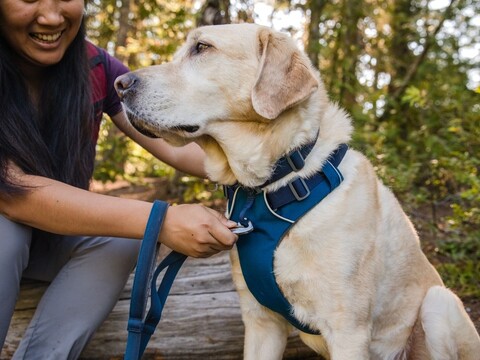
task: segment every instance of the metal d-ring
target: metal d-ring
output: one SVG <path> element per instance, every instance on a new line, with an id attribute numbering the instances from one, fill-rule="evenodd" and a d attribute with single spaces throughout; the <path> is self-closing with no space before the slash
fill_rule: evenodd
<path id="1" fill-rule="evenodd" d="M 253 225 L 251 221 L 248 221 L 248 225 L 247 226 L 243 226 L 241 223 L 237 223 L 237 227 L 231 229 L 232 233 L 239 235 L 244 235 L 249 233 L 253 231 L 254 229 Z"/>

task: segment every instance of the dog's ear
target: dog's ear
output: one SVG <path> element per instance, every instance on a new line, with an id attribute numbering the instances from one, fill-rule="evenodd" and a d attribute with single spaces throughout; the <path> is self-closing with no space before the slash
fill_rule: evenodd
<path id="1" fill-rule="evenodd" d="M 306 99 L 309 96 L 317 89 L 319 85 L 318 81 L 314 75 L 309 60 L 293 45 L 291 40 L 286 35 L 274 32 L 268 29 L 261 29 L 258 34 L 260 51 L 260 63 L 255 84 L 252 93 L 252 103 L 255 111 L 264 118 L 271 119 L 277 118 L 282 112 Z"/>

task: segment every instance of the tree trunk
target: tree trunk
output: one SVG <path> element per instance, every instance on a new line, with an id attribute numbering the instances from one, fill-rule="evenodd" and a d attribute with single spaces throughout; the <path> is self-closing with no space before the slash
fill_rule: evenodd
<path id="1" fill-rule="evenodd" d="M 339 100 L 346 109 L 351 112 L 356 104 L 357 75 L 356 70 L 359 56 L 363 48 L 363 46 L 359 32 L 358 23 L 362 16 L 362 7 L 359 7 L 357 0 L 345 0 L 343 13 L 345 17 L 342 23 L 342 28 L 345 28 L 344 40 L 342 48 L 343 57 L 341 60 L 342 72 L 342 80 L 340 84 L 340 89 Z"/>
<path id="2" fill-rule="evenodd" d="M 310 10 L 310 16 L 307 29 L 308 37 L 306 40 L 307 43 L 306 48 L 306 52 L 312 63 L 316 68 L 319 68 L 320 38 L 320 33 L 319 29 L 321 14 L 324 7 L 328 2 L 325 0 L 310 0 L 307 4 L 307 8 L 305 8 Z"/>
<path id="3" fill-rule="evenodd" d="M 197 19 L 197 26 L 217 25 L 222 24 L 227 24 L 231 22 L 229 10 L 230 0 L 207 0 L 202 8 L 199 12 L 199 16 Z"/>
<path id="4" fill-rule="evenodd" d="M 122 52 L 118 52 L 117 49 L 120 47 L 126 47 L 127 43 L 128 34 L 132 27 L 129 19 L 129 15 L 131 11 L 131 0 L 122 0 L 121 5 L 119 11 L 119 24 L 116 39 L 115 57 L 119 59 L 119 60 L 123 62 L 126 60 L 125 56 Z"/>
<path id="5" fill-rule="evenodd" d="M 392 39 L 389 49 L 391 62 L 390 65 L 390 72 L 392 80 L 388 87 L 388 93 L 387 102 L 383 113 L 379 120 L 380 123 L 390 116 L 395 113 L 403 114 L 408 113 L 409 104 L 402 104 L 401 101 L 405 91 L 415 78 L 419 69 L 426 57 L 445 21 L 453 16 L 453 10 L 458 7 L 458 1 L 452 0 L 445 10 L 442 17 L 435 28 L 430 32 L 426 29 L 427 36 L 424 39 L 423 50 L 419 55 L 415 56 L 409 48 L 409 41 L 417 36 L 415 30 L 412 26 L 411 22 L 415 11 L 411 0 L 396 0 L 392 15 L 391 28 L 392 26 Z M 399 124 L 400 132 L 400 137 L 404 140 L 408 139 L 409 129 L 418 127 L 418 123 L 410 123 L 407 117 L 399 116 L 398 120 L 404 122 Z"/>

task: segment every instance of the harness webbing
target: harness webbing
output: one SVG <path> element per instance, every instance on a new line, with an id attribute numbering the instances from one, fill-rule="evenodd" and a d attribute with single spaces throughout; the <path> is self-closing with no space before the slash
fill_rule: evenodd
<path id="1" fill-rule="evenodd" d="M 295 149 L 281 158 L 275 163 L 274 170 L 272 174 L 269 179 L 259 186 L 260 189 L 284 177 L 293 171 L 296 172 L 300 170 L 304 167 L 305 162 L 305 158 L 309 155 L 315 144 L 317 139 L 316 136 L 315 140 L 305 145 L 298 149 Z"/>
<path id="2" fill-rule="evenodd" d="M 293 314 L 293 307 L 284 296 L 276 282 L 273 265 L 274 252 L 284 236 L 291 226 L 334 190 L 343 181 L 343 177 L 337 168 L 349 147 L 343 144 L 328 159 L 321 170 L 316 175 L 309 179 L 296 178 L 282 188 L 273 193 L 268 193 L 238 186 L 228 187 L 226 192 L 228 199 L 228 212 L 230 219 L 241 223 L 252 222 L 254 229 L 253 233 L 243 235 L 236 244 L 238 251 L 242 272 L 249 289 L 260 304 L 280 314 L 295 327 L 307 333 L 316 334 L 320 332 L 300 322 Z"/>
<path id="3" fill-rule="evenodd" d="M 104 55 L 100 49 L 91 43 L 87 41 L 86 44 L 90 70 L 90 79 L 92 86 L 92 99 L 94 106 L 95 115 L 98 116 L 98 112 L 102 112 L 102 108 L 103 102 L 107 96 L 107 78 L 106 71 L 107 63 Z"/>

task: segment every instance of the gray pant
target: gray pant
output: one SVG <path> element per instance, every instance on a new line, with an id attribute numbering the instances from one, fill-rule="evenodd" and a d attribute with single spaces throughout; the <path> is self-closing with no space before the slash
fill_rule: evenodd
<path id="1" fill-rule="evenodd" d="M 32 229 L 0 216 L 0 347 L 3 346 L 19 292 L 20 279 L 23 277 L 51 282 L 43 296 L 15 354 L 13 359 L 77 359 L 94 332 L 102 323 L 115 305 L 136 262 L 140 241 L 130 239 L 101 237 L 72 237 L 32 239 Z"/>

